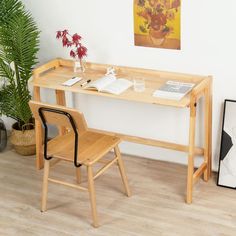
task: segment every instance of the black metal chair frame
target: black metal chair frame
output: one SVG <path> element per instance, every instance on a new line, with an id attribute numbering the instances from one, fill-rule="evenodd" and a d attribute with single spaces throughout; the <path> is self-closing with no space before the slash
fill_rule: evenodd
<path id="1" fill-rule="evenodd" d="M 67 112 L 61 110 L 55 109 L 50 108 L 40 107 L 38 111 L 43 124 L 45 130 L 44 135 L 44 157 L 47 161 L 48 160 L 52 159 L 51 155 L 50 157 L 47 156 L 47 152 L 48 134 L 48 128 L 46 120 L 44 115 L 44 111 L 48 112 L 55 113 L 63 115 L 67 117 L 73 129 L 75 137 L 74 142 L 74 164 L 77 168 L 81 166 L 82 165 L 77 162 L 78 148 L 78 133 L 73 117 Z"/>

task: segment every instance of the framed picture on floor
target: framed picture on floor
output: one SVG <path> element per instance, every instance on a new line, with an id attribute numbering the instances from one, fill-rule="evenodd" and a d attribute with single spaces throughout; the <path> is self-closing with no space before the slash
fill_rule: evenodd
<path id="1" fill-rule="evenodd" d="M 221 142 L 220 153 L 219 163 L 218 176 L 217 185 L 220 186 L 236 189 L 236 101 L 234 100 L 225 100 L 224 103 L 223 119 L 222 128 Z"/>

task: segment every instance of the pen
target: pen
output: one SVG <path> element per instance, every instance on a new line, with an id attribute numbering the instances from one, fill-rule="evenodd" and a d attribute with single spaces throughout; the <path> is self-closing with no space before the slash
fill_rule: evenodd
<path id="1" fill-rule="evenodd" d="M 84 82 L 81 84 L 81 88 L 82 87 L 89 83 L 90 82 L 92 81 L 90 80 L 88 80 Z"/>

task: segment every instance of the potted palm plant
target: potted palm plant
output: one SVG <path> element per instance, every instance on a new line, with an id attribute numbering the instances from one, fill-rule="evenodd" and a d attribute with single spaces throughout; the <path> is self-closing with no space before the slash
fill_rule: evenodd
<path id="1" fill-rule="evenodd" d="M 31 155 L 35 153 L 35 140 L 34 123 L 28 103 L 31 97 L 28 87 L 28 81 L 31 77 L 33 68 L 37 62 L 36 55 L 39 49 L 39 31 L 30 13 L 25 8 L 21 1 L 17 0 L 0 0 L 0 79 L 5 81 L 0 89 L 0 115 L 5 115 L 12 118 L 17 122 L 12 125 L 12 133 L 10 139 L 16 151 L 21 154 L 26 155 Z"/>

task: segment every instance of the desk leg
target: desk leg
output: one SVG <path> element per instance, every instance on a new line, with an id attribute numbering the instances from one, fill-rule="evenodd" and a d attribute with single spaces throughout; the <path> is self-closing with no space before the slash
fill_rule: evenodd
<path id="1" fill-rule="evenodd" d="M 56 93 L 56 101 L 58 105 L 66 106 L 64 105 L 66 105 L 65 92 L 62 90 L 57 90 L 55 91 Z M 58 130 L 59 128 L 59 133 L 60 135 L 64 135 L 66 132 L 66 128 L 64 127 L 59 127 Z"/>
<path id="2" fill-rule="evenodd" d="M 186 201 L 188 204 L 192 203 L 193 182 L 194 166 L 194 157 L 195 139 L 195 135 L 196 117 L 196 104 L 192 102 L 191 101 L 190 110 L 190 118 L 189 137 L 189 150 L 188 161 L 188 165 L 187 184 L 187 188 Z"/>
<path id="3" fill-rule="evenodd" d="M 209 152 L 208 159 L 209 163 L 208 168 L 208 174 L 209 178 L 211 177 L 212 173 L 212 79 L 211 77 L 209 88 L 209 114 L 208 118 L 209 128 L 209 140 L 208 138 L 209 142 L 209 147 L 208 154 Z"/>
<path id="4" fill-rule="evenodd" d="M 35 119 L 35 124 L 36 142 L 36 168 L 38 169 L 42 169 L 44 165 L 43 156 L 42 148 L 43 138 L 43 131 L 42 126 L 40 121 L 36 120 Z M 40 94 L 40 87 L 35 86 L 34 88 L 34 92 L 33 96 L 35 101 L 41 101 Z"/>
<path id="5" fill-rule="evenodd" d="M 208 88 L 206 89 L 205 94 L 205 136 L 204 155 L 204 162 L 207 163 L 207 168 L 204 172 L 204 181 L 208 181 L 211 176 L 212 170 L 212 150 L 211 152 L 212 144 L 212 93 L 211 88 L 212 86 L 210 81 L 210 84 Z"/>

